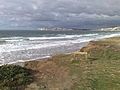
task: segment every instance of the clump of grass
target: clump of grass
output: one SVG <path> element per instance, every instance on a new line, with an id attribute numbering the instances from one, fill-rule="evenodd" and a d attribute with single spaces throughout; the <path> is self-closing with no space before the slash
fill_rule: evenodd
<path id="1" fill-rule="evenodd" d="M 32 78 L 30 71 L 30 70 L 27 69 L 23 67 L 14 65 L 2 65 L 4 66 L 0 66 L 0 90 L 2 87 L 2 90 L 5 88 L 16 88 L 21 86 L 25 86 L 30 83 L 31 83 L 33 79 Z"/>

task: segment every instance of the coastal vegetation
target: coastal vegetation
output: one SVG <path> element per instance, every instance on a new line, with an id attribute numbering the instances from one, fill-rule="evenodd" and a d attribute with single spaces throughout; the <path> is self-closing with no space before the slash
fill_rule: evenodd
<path id="1" fill-rule="evenodd" d="M 31 73 L 30 74 L 30 70 L 27 69 L 20 66 L 12 65 L 2 65 L 4 66 L 0 66 L 0 90 L 17 90 L 21 88 L 21 87 L 25 87 L 27 85 L 32 82 L 33 79 Z"/>
<path id="2" fill-rule="evenodd" d="M 80 52 L 88 52 L 87 57 L 86 59 L 85 55 L 78 55 L 74 57 L 75 56 L 71 53 L 72 54 L 63 54 L 54 56 L 51 58 L 47 60 L 40 61 L 36 61 L 26 62 L 25 67 L 29 69 L 31 69 L 37 71 L 37 72 L 32 74 L 36 77 L 35 82 L 27 86 L 26 90 L 33 90 L 31 89 L 38 90 L 120 90 L 120 38 L 118 37 L 116 38 L 112 38 L 104 40 L 98 41 L 92 41 L 85 47 L 80 50 Z"/>

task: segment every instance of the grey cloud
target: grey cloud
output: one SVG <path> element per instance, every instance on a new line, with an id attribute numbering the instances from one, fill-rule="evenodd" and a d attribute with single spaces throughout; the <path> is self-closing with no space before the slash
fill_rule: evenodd
<path id="1" fill-rule="evenodd" d="M 118 21 L 120 20 L 120 0 L 0 0 L 0 19 L 1 19 L 0 23 L 2 26 L 3 24 L 5 28 L 7 24 L 7 26 L 16 27 L 22 26 L 31 27 L 36 27 L 48 26 L 52 27 L 56 26 L 67 27 L 82 27 L 83 25 L 87 27 L 91 25 L 93 26 L 99 25 L 104 25 L 102 24 L 109 25 L 116 24 L 116 25 L 120 24 Z M 109 21 L 113 22 L 114 23 L 109 23 Z M 21 23 L 22 22 L 24 23 Z"/>

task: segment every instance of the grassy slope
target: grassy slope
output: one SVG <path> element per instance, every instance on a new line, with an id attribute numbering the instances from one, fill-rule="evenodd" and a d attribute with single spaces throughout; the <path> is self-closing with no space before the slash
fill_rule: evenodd
<path id="1" fill-rule="evenodd" d="M 73 54 L 67 55 L 59 55 L 55 56 L 50 59 L 46 61 L 38 61 L 30 62 L 26 63 L 25 67 L 29 68 L 37 72 L 32 73 L 35 77 L 34 83 L 33 83 L 26 88 L 26 90 L 50 90 L 120 90 L 120 38 L 110 38 L 112 39 L 108 39 L 101 41 L 90 42 L 90 44 L 86 47 L 80 50 L 86 52 L 88 52 L 89 53 L 86 59 L 84 55 L 79 55 L 75 57 L 74 58 Z"/>

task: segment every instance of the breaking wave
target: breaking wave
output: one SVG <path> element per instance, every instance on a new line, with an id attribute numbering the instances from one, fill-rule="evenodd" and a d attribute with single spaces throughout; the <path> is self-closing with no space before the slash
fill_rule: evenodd
<path id="1" fill-rule="evenodd" d="M 59 53 L 70 52 L 74 50 L 79 49 L 82 44 L 83 43 L 88 42 L 92 40 L 97 40 L 101 39 L 106 38 L 117 36 L 120 36 L 120 33 L 99 33 L 100 32 L 96 33 L 80 34 L 71 35 L 65 34 L 59 34 L 52 36 L 45 36 L 45 35 L 38 37 L 33 36 L 33 37 L 1 37 L 0 40 L 0 63 L 3 64 L 3 60 L 5 64 L 9 63 L 22 62 L 29 60 L 33 60 L 37 58 L 41 58 L 53 55 L 54 54 Z"/>

